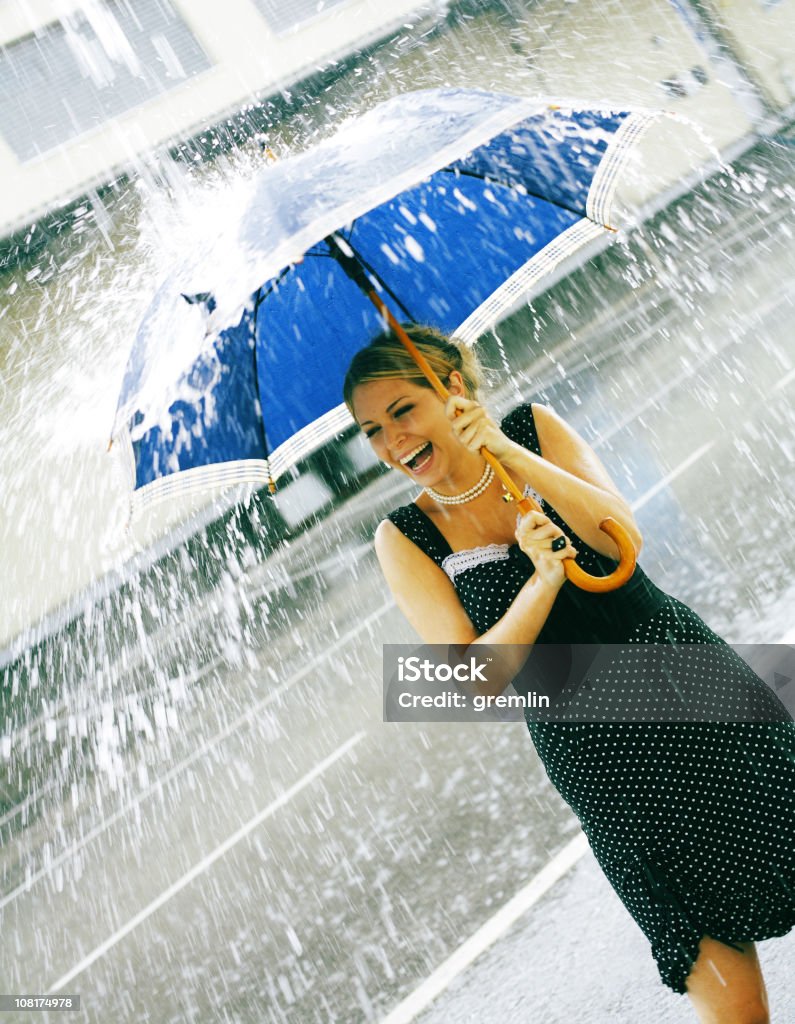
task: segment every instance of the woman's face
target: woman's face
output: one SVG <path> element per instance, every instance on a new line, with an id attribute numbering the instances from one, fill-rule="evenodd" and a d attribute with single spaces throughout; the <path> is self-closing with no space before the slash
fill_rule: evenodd
<path id="1" fill-rule="evenodd" d="M 356 418 L 378 458 L 391 467 L 406 473 L 424 487 L 431 486 L 448 475 L 454 462 L 466 451 L 454 435 L 442 401 L 433 390 L 400 378 L 388 378 L 359 385 L 353 392 L 353 407 Z M 460 375 L 454 371 L 450 376 L 448 387 L 451 394 L 465 394 Z"/>

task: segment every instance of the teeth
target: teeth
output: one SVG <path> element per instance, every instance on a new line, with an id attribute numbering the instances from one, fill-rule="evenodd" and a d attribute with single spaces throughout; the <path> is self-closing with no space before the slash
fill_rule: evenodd
<path id="1" fill-rule="evenodd" d="M 400 460 L 401 464 L 405 465 L 413 458 L 423 449 L 427 446 L 427 442 L 420 445 Z"/>

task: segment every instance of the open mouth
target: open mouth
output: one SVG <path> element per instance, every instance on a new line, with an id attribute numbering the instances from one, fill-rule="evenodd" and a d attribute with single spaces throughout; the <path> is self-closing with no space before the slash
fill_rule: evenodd
<path id="1" fill-rule="evenodd" d="M 416 452 L 409 459 L 402 463 L 407 468 L 414 473 L 422 471 L 428 464 L 432 457 L 432 444 L 428 442 Z"/>

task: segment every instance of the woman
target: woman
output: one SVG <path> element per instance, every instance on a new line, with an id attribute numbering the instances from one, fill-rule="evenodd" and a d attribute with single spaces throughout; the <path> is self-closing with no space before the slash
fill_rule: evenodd
<path id="1" fill-rule="evenodd" d="M 663 982 L 676 992 L 688 994 L 702 1023 L 757 1024 L 768 1020 L 767 997 L 753 942 L 785 933 L 795 924 L 795 725 L 769 689 L 691 609 L 658 589 L 638 566 L 627 585 L 604 595 L 581 592 L 565 579 L 563 560 L 572 556 L 591 574 L 604 575 L 614 569 L 618 550 L 597 524 L 608 515 L 622 523 L 640 552 L 643 541 L 630 509 L 591 447 L 547 406 L 520 405 L 497 426 L 477 400 L 478 368 L 473 354 L 431 329 L 411 324 L 406 331 L 446 385 L 451 397 L 443 404 L 392 332 L 381 335 L 354 357 L 345 380 L 344 400 L 380 459 L 422 487 L 415 501 L 393 511 L 375 532 L 376 553 L 399 607 L 426 643 L 469 644 L 597 643 L 712 644 L 710 667 L 692 685 L 730 708 L 755 708 L 755 721 L 666 723 L 622 722 L 527 722 L 551 781 L 575 811 L 606 876 L 649 940 Z M 479 451 L 484 445 L 501 461 L 520 488 L 531 487 L 544 508 L 518 519 Z"/>

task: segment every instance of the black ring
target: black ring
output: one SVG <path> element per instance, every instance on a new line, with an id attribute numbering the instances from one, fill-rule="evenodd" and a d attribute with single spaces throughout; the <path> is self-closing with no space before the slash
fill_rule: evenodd
<path id="1" fill-rule="evenodd" d="M 565 536 L 561 535 L 561 536 L 554 539 L 551 543 L 551 548 L 554 553 L 563 549 L 567 546 L 567 540 Z"/>

